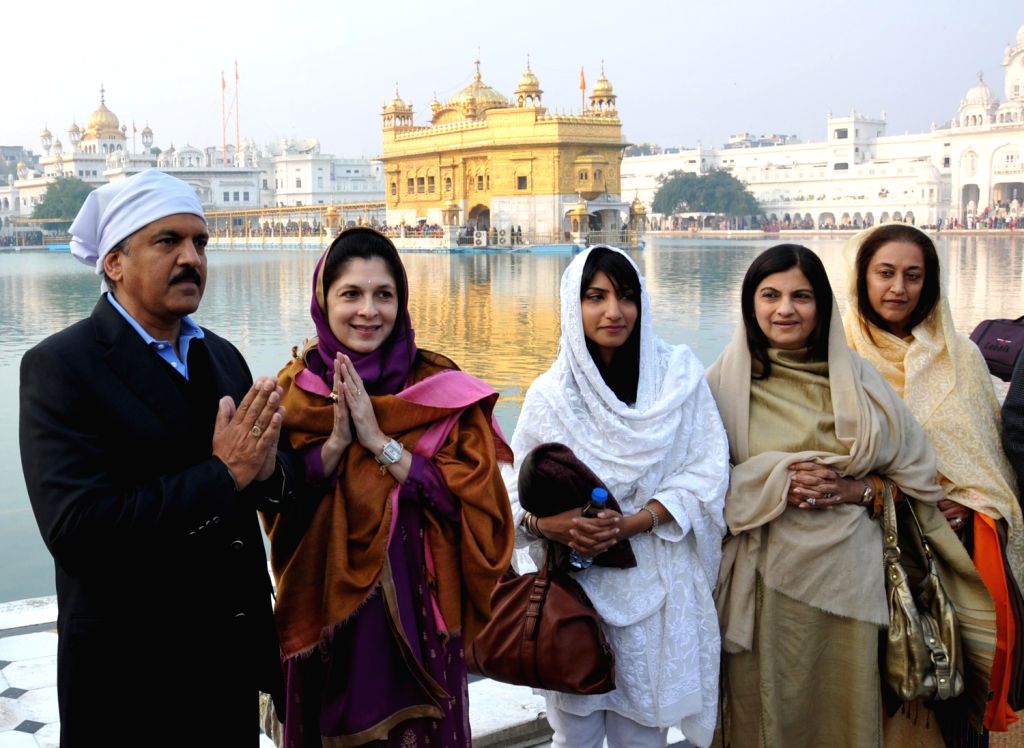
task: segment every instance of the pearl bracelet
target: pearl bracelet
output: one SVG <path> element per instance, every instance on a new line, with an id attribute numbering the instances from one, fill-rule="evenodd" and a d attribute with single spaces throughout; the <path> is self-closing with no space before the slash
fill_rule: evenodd
<path id="1" fill-rule="evenodd" d="M 657 511 L 648 504 L 646 504 L 641 508 L 650 514 L 652 519 L 652 524 L 648 529 L 644 530 L 644 534 L 653 534 L 657 529 L 660 523 L 660 520 Z"/>

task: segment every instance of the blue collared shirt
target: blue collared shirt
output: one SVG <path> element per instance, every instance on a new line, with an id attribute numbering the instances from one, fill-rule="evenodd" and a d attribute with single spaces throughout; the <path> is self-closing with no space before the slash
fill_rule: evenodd
<path id="1" fill-rule="evenodd" d="M 189 380 L 187 364 L 189 346 L 192 339 L 204 339 L 204 331 L 187 316 L 182 318 L 179 336 L 180 355 L 171 342 L 154 338 L 118 303 L 112 293 L 106 293 L 107 298 L 112 305 L 138 333 L 146 344 L 150 347 L 177 372 Z"/>

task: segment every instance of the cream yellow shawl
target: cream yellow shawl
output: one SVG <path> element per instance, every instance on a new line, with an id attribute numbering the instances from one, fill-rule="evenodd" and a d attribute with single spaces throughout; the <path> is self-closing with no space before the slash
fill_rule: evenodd
<path id="1" fill-rule="evenodd" d="M 887 623 L 880 529 L 863 507 L 848 505 L 825 511 L 790 509 L 786 499 L 790 483 L 789 464 L 811 460 L 834 466 L 841 473 L 858 479 L 872 472 L 892 478 L 906 493 L 933 504 L 943 496 L 935 478 L 935 456 L 921 428 L 903 403 L 874 368 L 849 350 L 844 337 L 838 308 L 833 304 L 828 353 L 829 381 L 835 418 L 835 436 L 850 449 L 843 455 L 821 451 L 749 453 L 749 425 L 751 360 L 742 321 L 729 345 L 707 373 L 708 380 L 728 432 L 733 466 L 724 514 L 731 533 L 725 542 L 716 598 L 726 652 L 750 650 L 754 627 L 756 578 L 759 573 L 767 587 L 826 612 L 883 626 Z"/>
<path id="2" fill-rule="evenodd" d="M 1006 556 L 1019 588 L 1024 580 L 1024 521 L 1016 495 L 1016 478 L 1000 444 L 1001 410 L 984 359 L 975 344 L 955 329 L 947 299 L 943 293 L 931 315 L 913 329 L 911 338 L 904 340 L 873 325 L 859 314 L 854 265 L 858 249 L 877 227 L 852 236 L 843 252 L 848 274 L 849 306 L 843 326 L 850 346 L 875 366 L 906 403 L 924 429 L 936 452 L 940 483 L 947 498 L 997 520 L 1005 520 L 1008 530 Z"/>

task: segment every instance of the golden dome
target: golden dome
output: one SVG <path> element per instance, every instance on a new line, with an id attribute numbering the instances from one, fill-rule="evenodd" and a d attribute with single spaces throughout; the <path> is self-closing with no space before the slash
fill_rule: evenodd
<path id="1" fill-rule="evenodd" d="M 107 108 L 105 104 L 105 91 L 101 85 L 101 101 L 99 106 L 90 116 L 87 122 L 86 130 L 95 137 L 101 136 L 106 137 L 123 135 L 120 131 L 120 123 L 116 115 Z"/>
<path id="2" fill-rule="evenodd" d="M 478 112 L 488 109 L 509 106 L 508 99 L 495 89 L 482 82 L 480 71 L 480 62 L 475 60 L 476 70 L 473 82 L 462 90 L 452 99 L 452 103 L 461 104 L 473 99 Z"/>
<path id="3" fill-rule="evenodd" d="M 70 133 L 80 133 L 81 129 L 73 119 L 73 123 L 69 126 L 68 131 Z"/>
<path id="4" fill-rule="evenodd" d="M 142 131 L 143 136 L 144 135 L 151 135 L 153 131 L 151 129 L 147 124 Z"/>
<path id="5" fill-rule="evenodd" d="M 598 96 L 609 96 L 613 94 L 613 89 L 612 85 L 605 75 L 603 69 L 593 89 L 593 95 Z"/>
<path id="6" fill-rule="evenodd" d="M 637 194 L 631 204 L 630 209 L 631 214 L 642 214 L 646 212 L 645 208 L 642 202 L 639 198 Z"/>
<path id="7" fill-rule="evenodd" d="M 52 137 L 52 133 L 49 131 L 47 127 L 44 127 L 44 130 L 40 133 L 40 138 L 48 138 Z"/>
<path id="8" fill-rule="evenodd" d="M 92 113 L 87 122 L 87 129 L 97 132 L 103 130 L 119 130 L 120 123 L 117 117 L 102 103 L 99 108 Z"/>
<path id="9" fill-rule="evenodd" d="M 399 88 L 396 81 L 395 88 L 395 94 L 392 101 L 384 105 L 384 109 L 406 109 L 407 107 L 405 103 L 401 98 L 399 94 Z"/>
<path id="10" fill-rule="evenodd" d="M 539 81 L 537 77 L 532 71 L 528 62 L 526 70 L 520 79 L 515 93 L 541 93 Z"/>

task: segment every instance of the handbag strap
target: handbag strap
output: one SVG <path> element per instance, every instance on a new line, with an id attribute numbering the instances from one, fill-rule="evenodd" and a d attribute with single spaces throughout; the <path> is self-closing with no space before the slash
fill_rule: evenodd
<path id="1" fill-rule="evenodd" d="M 548 576 L 551 557 L 551 544 L 548 540 L 545 544 L 545 554 L 543 562 L 535 575 L 524 617 L 524 636 L 527 641 L 535 641 L 539 627 L 542 609 L 545 601 L 549 584 Z"/>
<path id="2" fill-rule="evenodd" d="M 898 543 L 898 533 L 894 498 L 888 481 L 883 481 L 883 510 L 881 523 L 883 532 L 883 558 L 887 564 L 897 564 L 900 560 L 901 553 Z"/>
<path id="3" fill-rule="evenodd" d="M 891 486 L 888 481 L 883 481 L 884 490 L 883 495 L 884 500 L 882 519 L 884 557 L 887 563 L 899 562 L 901 553 L 898 543 L 898 528 L 895 502 Z M 905 500 L 907 513 L 913 522 L 919 539 L 923 548 L 927 565 L 931 568 L 934 560 L 931 548 L 914 510 L 912 499 L 908 496 Z"/>

